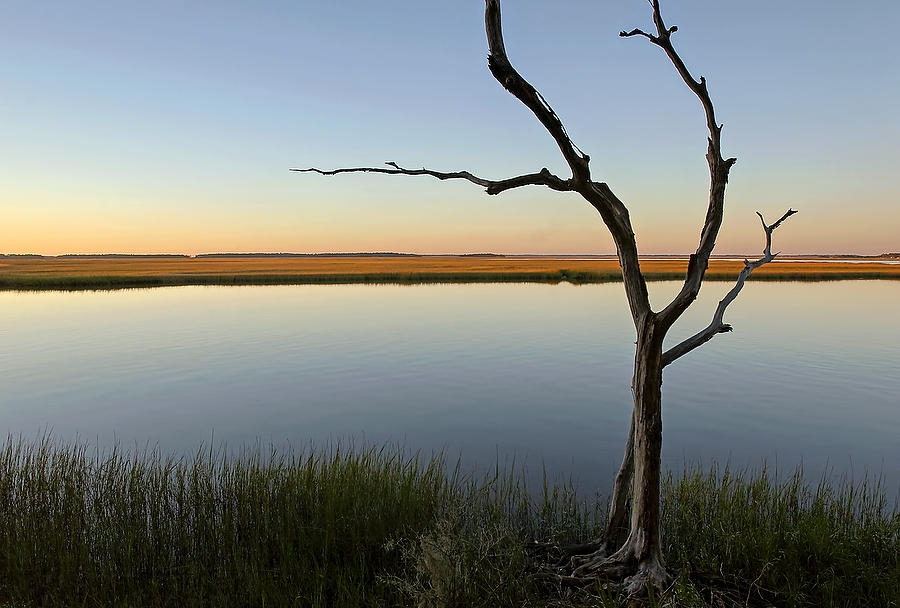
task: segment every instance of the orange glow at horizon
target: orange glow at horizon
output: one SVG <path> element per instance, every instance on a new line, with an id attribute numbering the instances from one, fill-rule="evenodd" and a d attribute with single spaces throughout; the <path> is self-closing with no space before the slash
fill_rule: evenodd
<path id="1" fill-rule="evenodd" d="M 426 207 L 401 200 L 353 198 L 326 204 L 290 200 L 283 193 L 266 207 L 241 200 L 218 206 L 216 193 L 205 193 L 196 204 L 180 204 L 172 198 L 132 197 L 124 203 L 108 192 L 43 192 L 36 186 L 12 195 L 17 204 L 4 209 L 0 235 L 0 253 L 57 255 L 71 253 L 158 253 L 193 254 L 219 252 L 365 252 L 543 254 L 614 254 L 616 248 L 597 214 L 582 202 L 569 197 L 563 204 L 535 193 L 505 201 L 476 192 L 458 203 L 434 185 L 435 200 Z M 877 225 L 846 226 L 844 209 L 837 205 L 802 208 L 800 212 L 776 232 L 774 249 L 788 254 L 841 253 L 875 255 L 900 249 L 895 229 L 900 223 L 900 210 L 887 213 Z M 682 214 L 672 211 L 663 216 L 638 202 L 631 216 L 642 255 L 687 254 L 695 247 L 703 217 L 696 208 Z M 762 249 L 763 237 L 752 207 L 738 200 L 727 212 L 715 254 L 754 254 Z"/>

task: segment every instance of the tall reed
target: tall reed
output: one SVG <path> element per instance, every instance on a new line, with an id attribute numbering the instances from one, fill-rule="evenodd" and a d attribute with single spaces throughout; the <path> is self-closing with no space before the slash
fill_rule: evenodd
<path id="1" fill-rule="evenodd" d="M 395 446 L 376 448 L 336 444 L 321 450 L 281 451 L 251 448 L 236 452 L 202 449 L 189 457 L 175 457 L 154 449 L 104 451 L 77 443 L 65 445 L 45 437 L 33 441 L 11 436 L 0 450 L 0 606 L 534 606 L 619 605 L 615 595 L 599 589 L 568 598 L 532 581 L 529 551 L 535 540 L 568 543 L 596 537 L 602 529 L 605 500 L 580 500 L 570 483 L 555 484 L 545 478 L 541 488 L 527 488 L 515 467 L 498 468 L 483 478 L 462 474 L 439 455 L 423 458 Z M 783 606 L 895 606 L 900 593 L 900 516 L 878 484 L 804 485 L 799 473 L 779 483 L 764 472 L 740 473 L 694 470 L 665 480 L 663 522 L 667 562 L 679 574 L 666 605 L 704 605 L 697 575 L 707 572 Z"/>
<path id="2" fill-rule="evenodd" d="M 714 466 L 711 470 L 687 469 L 677 478 L 670 474 L 664 482 L 663 526 L 668 564 L 677 568 L 699 570 L 750 583 L 747 594 L 769 594 L 784 606 L 897 606 L 900 601 L 900 513 L 896 502 L 888 504 L 887 493 L 880 481 L 863 478 L 856 482 L 844 478 L 833 484 L 825 477 L 814 487 L 805 484 L 801 469 L 781 480 L 765 471 L 732 471 L 727 467 L 720 471 Z"/>
<path id="3" fill-rule="evenodd" d="M 42 605 L 267 605 L 349 605 L 388 600 L 396 593 L 377 579 L 376 574 L 399 567 L 399 554 L 385 549 L 388 538 L 419 535 L 453 490 L 440 457 L 423 462 L 399 450 L 334 448 L 320 453 L 283 454 L 256 450 L 233 456 L 201 450 L 191 458 L 178 458 L 156 451 L 88 453 L 83 445 L 58 446 L 46 438 L 36 443 L 10 438 L 0 457 L 0 592 L 6 599 Z"/>

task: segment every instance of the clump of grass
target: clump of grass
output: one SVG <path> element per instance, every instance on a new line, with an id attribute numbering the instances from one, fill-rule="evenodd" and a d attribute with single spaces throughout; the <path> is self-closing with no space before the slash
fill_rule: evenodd
<path id="1" fill-rule="evenodd" d="M 713 467 L 709 472 L 701 469 L 688 470 L 678 479 L 670 474 L 664 482 L 663 530 L 669 567 L 712 573 L 746 584 L 748 594 L 766 593 L 782 606 L 897 606 L 900 599 L 900 515 L 896 504 L 888 505 L 882 484 L 865 479 L 855 484 L 843 479 L 836 486 L 823 479 L 814 489 L 804 483 L 801 470 L 781 481 L 773 480 L 764 468 L 755 474 L 747 471 L 735 473 L 727 468 L 720 472 Z"/>
<path id="2" fill-rule="evenodd" d="M 387 577 L 387 581 L 402 592 L 411 606 L 442 608 L 477 608 L 546 606 L 551 599 L 560 607 L 581 605 L 584 594 L 578 595 L 579 603 L 569 603 L 559 596 L 559 589 L 548 589 L 533 582 L 530 576 L 535 571 L 527 550 L 539 539 L 557 544 L 567 544 L 581 538 L 597 536 L 603 528 L 605 509 L 599 509 L 600 501 L 589 503 L 578 498 L 572 483 L 550 484 L 545 475 L 540 491 L 532 496 L 513 464 L 505 473 L 497 467 L 493 474 L 479 480 L 470 480 L 452 498 L 426 531 L 417 537 L 397 540 L 405 566 L 400 576 Z"/>
<path id="3" fill-rule="evenodd" d="M 462 475 L 439 455 L 421 459 L 398 447 L 362 448 L 336 446 L 320 451 L 280 452 L 251 449 L 235 454 L 203 450 L 185 459 L 151 450 L 99 452 L 81 444 L 63 445 L 46 438 L 30 441 L 11 437 L 0 451 L 0 605 L 33 606 L 460 606 L 620 606 L 616 592 L 599 587 L 573 596 L 532 582 L 529 548 L 537 540 L 565 544 L 597 537 L 602 529 L 605 500 L 580 501 L 571 483 L 553 484 L 546 480 L 537 491 L 526 487 L 514 466 L 480 479 Z M 678 573 L 669 592 L 648 605 L 705 607 L 713 604 L 699 574 L 713 572 L 744 594 L 764 592 L 782 606 L 893 606 L 900 595 L 900 514 L 888 507 L 880 486 L 827 485 L 808 489 L 797 475 L 777 484 L 767 476 L 695 471 L 665 480 L 663 522 L 667 561 Z"/>

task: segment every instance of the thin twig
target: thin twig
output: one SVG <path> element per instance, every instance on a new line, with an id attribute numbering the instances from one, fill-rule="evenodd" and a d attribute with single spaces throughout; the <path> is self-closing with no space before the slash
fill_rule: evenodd
<path id="1" fill-rule="evenodd" d="M 545 168 L 536 173 L 522 175 L 502 180 L 490 180 L 476 176 L 467 171 L 447 172 L 436 171 L 424 168 L 418 169 L 408 169 L 401 167 L 395 162 L 390 161 L 385 164 L 392 168 L 366 167 L 344 168 L 329 170 L 314 168 L 299 169 L 295 168 L 289 170 L 299 172 L 311 172 L 329 176 L 347 173 L 376 173 L 394 175 L 405 175 L 416 176 L 425 175 L 434 177 L 441 180 L 456 179 L 462 179 L 484 187 L 489 195 L 495 195 L 511 189 L 529 185 L 542 185 L 558 191 L 570 191 L 574 189 L 570 180 L 564 180 L 558 177 Z"/>

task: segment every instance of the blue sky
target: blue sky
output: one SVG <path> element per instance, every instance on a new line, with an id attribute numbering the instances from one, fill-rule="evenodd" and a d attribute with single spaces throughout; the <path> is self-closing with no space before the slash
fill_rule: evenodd
<path id="1" fill-rule="evenodd" d="M 455 2 L 215 2 L 192 3 L 52 2 L 0 2 L 0 252 L 392 251 L 538 253 L 608 253 L 614 249 L 596 212 L 575 196 L 530 187 L 490 198 L 474 185 L 417 178 L 370 176 L 323 177 L 290 173 L 288 167 L 374 165 L 387 161 L 501 178 L 546 168 L 565 174 L 559 152 L 532 115 L 495 82 L 486 68 L 482 1 Z M 777 232 L 775 248 L 794 253 L 833 252 L 877 253 L 900 250 L 900 202 L 898 194 L 900 67 L 892 30 L 900 18 L 900 3 L 877 0 L 861 2 L 669 0 L 662 5 L 667 22 L 680 26 L 674 42 L 694 75 L 705 75 L 722 123 L 725 154 L 736 156 L 717 253 L 755 252 L 763 243 L 754 210 L 775 217 L 791 206 L 802 212 Z M 695 248 L 706 201 L 705 128 L 701 109 L 661 51 L 642 39 L 619 39 L 619 30 L 651 26 L 649 5 L 641 0 L 549 2 L 507 0 L 503 5 L 506 44 L 511 60 L 554 106 L 575 142 L 591 156 L 594 178 L 605 181 L 629 204 L 642 253 L 685 253 Z"/>

